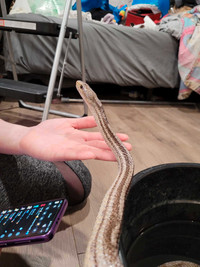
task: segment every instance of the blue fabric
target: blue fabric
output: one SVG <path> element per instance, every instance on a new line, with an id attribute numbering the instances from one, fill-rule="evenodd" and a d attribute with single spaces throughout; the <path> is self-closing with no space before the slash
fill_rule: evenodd
<path id="1" fill-rule="evenodd" d="M 100 8 L 104 10 L 109 10 L 109 0 L 81 0 L 82 10 L 83 12 L 87 12 L 94 8 Z M 72 10 L 76 10 L 77 9 L 76 4 L 76 3 L 72 6 Z"/>
<path id="2" fill-rule="evenodd" d="M 123 5 L 121 8 L 115 7 L 111 5 L 109 5 L 109 9 L 113 14 L 116 22 L 118 23 L 120 22 L 122 17 L 121 18 L 120 11 L 125 11 L 127 7 L 127 5 Z"/>
<path id="3" fill-rule="evenodd" d="M 167 14 L 169 10 L 170 6 L 170 1 L 168 0 L 133 0 L 132 5 L 139 4 L 149 4 L 157 6 L 160 11 L 161 11 L 162 15 L 163 16 Z"/>
<path id="4" fill-rule="evenodd" d="M 111 11 L 109 12 L 113 13 L 115 19 L 117 23 L 119 23 L 121 19 L 120 11 L 125 10 L 127 6 L 128 5 L 124 5 L 124 6 L 120 8 L 109 5 L 109 0 L 81 0 L 82 10 L 83 12 L 87 12 L 93 9 L 94 8 L 101 8 L 102 10 Z M 76 10 L 77 8 L 76 3 L 72 6 L 72 10 Z"/>

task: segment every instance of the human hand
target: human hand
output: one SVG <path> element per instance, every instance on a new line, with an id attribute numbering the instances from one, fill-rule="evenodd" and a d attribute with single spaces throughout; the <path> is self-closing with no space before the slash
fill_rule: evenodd
<path id="1" fill-rule="evenodd" d="M 96 123 L 93 117 L 89 116 L 88 117 L 73 119 L 66 119 L 66 118 L 46 120 L 35 126 L 27 128 L 25 135 L 21 139 L 19 146 L 21 151 L 20 154 L 25 154 L 42 160 L 53 161 L 76 160 L 96 159 L 103 160 L 111 161 L 115 160 L 115 157 L 99 132 L 91 132 L 83 131 L 80 129 L 92 128 L 96 126 Z M 122 141 L 126 141 L 128 138 L 128 136 L 124 134 L 118 134 L 118 136 Z M 128 143 L 125 143 L 125 146 L 130 150 L 132 146 Z"/>

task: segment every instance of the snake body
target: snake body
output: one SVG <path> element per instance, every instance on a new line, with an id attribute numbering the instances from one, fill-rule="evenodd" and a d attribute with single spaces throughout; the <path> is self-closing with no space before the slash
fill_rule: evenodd
<path id="1" fill-rule="evenodd" d="M 134 171 L 134 165 L 132 157 L 121 141 L 119 139 L 114 133 L 110 126 L 103 108 L 102 104 L 93 90 L 89 86 L 89 85 L 81 81 L 76 81 L 76 87 L 84 101 L 85 101 L 94 117 L 98 127 L 104 138 L 104 139 L 115 155 L 118 163 L 118 175 L 104 197 L 94 226 L 92 234 L 87 247 L 85 259 L 85 267 L 95 267 L 112 266 L 114 267 L 123 266 L 119 254 L 119 240 L 125 200 Z"/>

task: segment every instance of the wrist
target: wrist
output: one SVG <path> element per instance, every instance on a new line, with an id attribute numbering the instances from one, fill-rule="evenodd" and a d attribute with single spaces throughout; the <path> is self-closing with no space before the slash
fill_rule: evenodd
<path id="1" fill-rule="evenodd" d="M 14 124 L 0 120 L 0 153 L 9 154 L 23 154 L 23 151 L 20 145 L 21 141 L 26 134 L 29 130 L 29 127 Z"/>

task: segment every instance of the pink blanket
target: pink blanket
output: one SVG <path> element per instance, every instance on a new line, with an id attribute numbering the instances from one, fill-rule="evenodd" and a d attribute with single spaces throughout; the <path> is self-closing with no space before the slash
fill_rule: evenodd
<path id="1" fill-rule="evenodd" d="M 178 64 L 179 72 L 181 77 L 181 81 L 179 91 L 178 99 L 183 100 L 181 99 L 186 99 L 190 95 L 193 90 L 200 95 L 200 4 L 194 8 L 183 15 L 181 19 L 183 26 L 183 31 L 180 40 L 178 60 Z"/>

